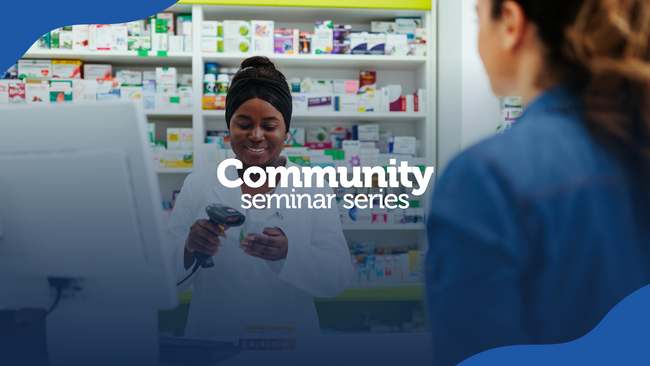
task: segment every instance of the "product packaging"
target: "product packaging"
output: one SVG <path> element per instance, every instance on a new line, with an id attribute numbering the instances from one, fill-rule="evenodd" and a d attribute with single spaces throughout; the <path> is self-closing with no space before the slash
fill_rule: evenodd
<path id="1" fill-rule="evenodd" d="M 316 21 L 314 31 L 312 38 L 312 48 L 314 54 L 331 54 L 333 47 L 333 25 L 332 21 Z"/>
<path id="2" fill-rule="evenodd" d="M 60 35 L 61 28 L 57 28 L 49 32 L 50 36 L 50 49 L 59 49 Z"/>
<path id="3" fill-rule="evenodd" d="M 274 53 L 274 21 L 251 20 L 251 27 L 253 32 L 252 35 L 253 52 L 259 53 L 268 54 Z"/>
<path id="4" fill-rule="evenodd" d="M 122 101 L 137 101 L 137 100 L 141 101 L 142 99 L 143 88 L 140 86 L 122 86 L 120 89 L 120 97 Z"/>
<path id="5" fill-rule="evenodd" d="M 193 88 L 190 86 L 182 86 L 178 88 L 179 97 L 180 97 L 179 103 L 180 107 L 181 108 L 192 108 L 193 106 Z"/>
<path id="6" fill-rule="evenodd" d="M 371 124 L 367 125 L 353 125 L 353 140 L 368 142 L 375 142 L 379 141 L 379 125 L 375 124 Z"/>
<path id="7" fill-rule="evenodd" d="M 180 139 L 181 129 L 179 128 L 167 128 L 166 133 L 167 149 L 170 150 L 180 150 L 181 148 L 181 137 Z"/>
<path id="8" fill-rule="evenodd" d="M 301 146 L 305 144 L 305 129 L 303 128 L 291 128 L 288 132 L 287 136 L 288 136 L 285 142 L 285 146 L 292 146 L 297 145 Z"/>
<path id="9" fill-rule="evenodd" d="M 52 73 L 52 62 L 49 60 L 19 60 L 17 64 L 18 64 L 18 78 L 22 79 L 29 78 L 46 78 L 51 77 Z"/>
<path id="10" fill-rule="evenodd" d="M 307 106 L 308 112 L 329 112 L 333 111 L 333 96 L 330 94 L 321 94 L 313 93 L 307 95 Z"/>
<path id="11" fill-rule="evenodd" d="M 368 35 L 368 40 L 367 53 L 374 55 L 381 55 L 385 54 L 386 40 L 386 34 L 378 32 L 369 32 Z"/>
<path id="12" fill-rule="evenodd" d="M 397 23 L 395 22 L 390 22 L 374 21 L 372 22 L 371 23 L 371 32 L 378 32 L 386 34 L 391 34 L 396 32 L 397 30 Z"/>
<path id="13" fill-rule="evenodd" d="M 40 37 L 36 43 L 37 43 L 37 48 L 40 49 L 50 49 L 50 34 L 49 32 L 44 35 Z"/>
<path id="14" fill-rule="evenodd" d="M 96 26 L 96 49 L 101 51 L 112 50 L 112 42 L 113 40 L 111 32 L 111 25 L 105 24 L 101 24 Z"/>
<path id="15" fill-rule="evenodd" d="M 5 80 L 0 80 L 0 106 L 7 105 L 9 104 L 9 84 L 13 81 Z"/>
<path id="16" fill-rule="evenodd" d="M 173 67 L 165 68 L 167 67 L 157 67 L 155 73 L 156 71 L 156 78 L 155 76 L 156 85 L 170 85 L 176 87 L 178 83 L 177 74 L 177 69 Z"/>
<path id="17" fill-rule="evenodd" d="M 202 21 L 201 24 L 202 37 L 217 37 L 218 35 L 218 22 L 216 21 Z"/>
<path id="18" fill-rule="evenodd" d="M 397 112 L 406 111 L 406 104 L 404 99 L 402 96 L 402 89 L 401 85 L 397 84 L 387 84 L 388 91 L 389 103 L 389 111 L 393 112 Z"/>
<path id="19" fill-rule="evenodd" d="M 193 36 L 192 27 L 192 14 L 178 14 L 176 21 L 176 34 L 180 36 Z"/>
<path id="20" fill-rule="evenodd" d="M 307 94 L 304 94 L 292 93 L 293 107 L 293 112 L 307 112 L 308 108 L 307 103 Z"/>
<path id="21" fill-rule="evenodd" d="M 18 77 L 18 67 L 17 63 L 11 66 L 4 72 L 0 73 L 0 79 L 17 79 Z"/>
<path id="22" fill-rule="evenodd" d="M 73 37 L 72 26 L 66 26 L 61 29 L 59 36 L 59 49 L 66 49 L 71 50 L 73 46 Z"/>
<path id="23" fill-rule="evenodd" d="M 73 99 L 73 103 L 82 103 L 95 102 L 96 98 L 97 88 L 98 84 L 96 80 L 74 79 L 73 82 L 73 93 L 72 97 Z"/>
<path id="24" fill-rule="evenodd" d="M 26 103 L 26 99 L 25 84 L 19 81 L 10 82 L 8 86 L 8 103 L 11 105 L 21 105 Z"/>
<path id="25" fill-rule="evenodd" d="M 88 25 L 73 25 L 72 28 L 72 42 L 73 40 L 72 49 L 75 50 L 88 50 Z"/>
<path id="26" fill-rule="evenodd" d="M 25 102 L 28 104 L 42 104 L 50 102 L 50 94 L 49 81 L 44 79 L 24 79 L 25 89 Z"/>
<path id="27" fill-rule="evenodd" d="M 350 40 L 351 54 L 368 54 L 369 33 L 364 31 L 356 31 L 351 33 Z"/>
<path id="28" fill-rule="evenodd" d="M 408 42 L 407 35 L 403 34 L 386 34 L 385 55 L 398 56 L 407 56 L 409 51 L 409 47 Z"/>
<path id="29" fill-rule="evenodd" d="M 414 111 L 417 112 L 422 112 L 426 111 L 426 90 L 424 89 L 418 89 L 416 93 L 414 95 Z"/>
<path id="30" fill-rule="evenodd" d="M 141 85 L 143 80 L 142 76 L 142 72 L 137 70 L 117 70 L 115 76 L 122 79 L 122 84 L 125 85 L 134 86 Z"/>
<path id="31" fill-rule="evenodd" d="M 83 73 L 84 79 L 88 79 L 90 80 L 102 78 L 110 78 L 112 74 L 112 65 L 92 64 L 84 64 L 83 67 L 84 72 Z"/>
<path id="32" fill-rule="evenodd" d="M 330 142 L 329 135 L 329 131 L 327 127 L 308 127 L 306 130 L 306 142 L 311 143 L 326 142 Z"/>
<path id="33" fill-rule="evenodd" d="M 173 52 L 183 52 L 183 36 L 177 36 L 169 35 L 168 40 L 168 51 Z"/>
<path id="34" fill-rule="evenodd" d="M 201 37 L 201 50 L 202 52 L 211 53 L 216 53 L 218 50 L 218 45 L 217 43 L 218 39 L 217 37 L 213 37 L 203 36 L 205 37 Z"/>
<path id="35" fill-rule="evenodd" d="M 343 140 L 341 146 L 345 153 L 345 164 L 346 168 L 351 169 L 351 168 L 360 166 L 360 158 L 359 156 L 361 151 L 360 146 L 360 141 L 348 140 Z"/>
<path id="36" fill-rule="evenodd" d="M 169 146 L 165 154 L 165 168 L 189 168 L 193 167 L 193 150 L 170 150 Z"/>
<path id="37" fill-rule="evenodd" d="M 333 41 L 332 54 L 351 54 L 351 25 L 333 25 Z"/>
<path id="38" fill-rule="evenodd" d="M 171 34 L 175 34 L 175 29 L 174 14 L 170 12 L 161 12 L 163 13 L 158 13 L 156 16 L 157 20 L 165 20 L 166 26 L 166 31 L 165 33 Z"/>
<path id="39" fill-rule="evenodd" d="M 228 53 L 249 53 L 251 49 L 251 38 L 240 37 L 238 38 L 224 38 L 223 43 L 223 52 Z"/>
<path id="40" fill-rule="evenodd" d="M 358 100 L 359 108 L 359 112 L 370 112 L 377 111 L 378 107 L 378 99 L 380 99 L 376 96 L 377 88 L 377 80 L 375 71 L 360 71 L 359 85 Z"/>
<path id="41" fill-rule="evenodd" d="M 60 80 L 54 81 L 53 79 L 50 83 L 50 94 L 49 98 L 50 102 L 72 102 L 73 98 L 72 92 L 73 80 Z"/>
<path id="42" fill-rule="evenodd" d="M 223 23 L 223 52 L 228 53 L 247 53 L 251 51 L 251 37 L 252 33 L 251 28 L 251 24 L 249 21 L 233 20 L 225 20 Z"/>
<path id="43" fill-rule="evenodd" d="M 390 147 L 390 153 L 392 154 L 411 155 L 415 155 L 416 151 L 416 138 L 408 136 L 391 136 L 389 141 Z"/>
<path id="44" fill-rule="evenodd" d="M 308 54 L 312 53 L 311 49 L 312 37 L 312 33 L 310 32 L 299 32 L 299 53 L 302 54 Z"/>
<path id="45" fill-rule="evenodd" d="M 293 33 L 293 29 L 274 29 L 274 53 L 279 54 L 294 54 Z"/>
<path id="46" fill-rule="evenodd" d="M 180 131 L 180 145 L 182 150 L 192 150 L 193 148 L 193 129 L 191 128 L 181 128 Z"/>
<path id="47" fill-rule="evenodd" d="M 342 142 L 351 138 L 351 134 L 348 128 L 343 126 L 330 127 L 330 140 L 332 143 L 332 149 L 340 149 L 342 146 Z"/>
<path id="48" fill-rule="evenodd" d="M 52 60 L 52 78 L 81 79 L 81 70 L 82 62 L 74 60 Z"/>
<path id="49" fill-rule="evenodd" d="M 358 106 L 358 96 L 355 94 L 340 94 L 334 96 L 334 111 L 341 112 L 357 112 L 359 107 Z"/>
<path id="50" fill-rule="evenodd" d="M 128 46 L 127 42 L 128 32 L 127 26 L 123 24 L 114 24 L 110 26 L 111 44 L 111 50 L 116 51 L 124 51 L 128 50 Z"/>
<path id="51" fill-rule="evenodd" d="M 295 164 L 302 166 L 310 166 L 310 152 L 308 148 L 304 147 L 285 147 L 281 155 L 288 157 L 289 161 Z"/>
<path id="52" fill-rule="evenodd" d="M 155 109 L 155 95 L 156 85 L 155 80 L 152 80 L 145 78 L 142 85 L 142 93 L 143 109 Z"/>
<path id="53" fill-rule="evenodd" d="M 402 34 L 407 35 L 408 43 L 412 43 L 415 42 L 415 33 L 417 28 L 422 28 L 422 23 L 421 18 L 417 17 L 405 17 L 403 18 L 396 18 L 395 21 L 397 25 L 397 29 L 396 34 Z"/>

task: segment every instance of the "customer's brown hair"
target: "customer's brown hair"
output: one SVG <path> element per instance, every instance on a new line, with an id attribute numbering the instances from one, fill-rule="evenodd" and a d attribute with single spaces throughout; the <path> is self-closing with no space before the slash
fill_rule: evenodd
<path id="1" fill-rule="evenodd" d="M 492 12 L 495 19 L 501 18 L 504 1 L 514 1 L 520 5 L 528 19 L 535 24 L 539 37 L 544 45 L 549 69 L 562 78 L 578 75 L 588 82 L 584 90 L 585 116 L 590 131 L 600 142 L 625 158 L 645 179 L 645 183 L 650 183 L 650 0 L 492 0 L 493 7 Z"/>

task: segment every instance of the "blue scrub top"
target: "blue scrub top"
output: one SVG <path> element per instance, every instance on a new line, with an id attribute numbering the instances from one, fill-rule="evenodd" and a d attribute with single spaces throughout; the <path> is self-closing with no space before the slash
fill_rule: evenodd
<path id="1" fill-rule="evenodd" d="M 549 90 L 532 103 L 510 131 L 485 141 L 460 154 L 448 167 L 436 185 L 427 226 L 429 249 L 426 263 L 428 315 L 434 340 L 435 366 L 454 365 L 475 354 L 501 346 L 523 344 L 545 344 L 571 341 L 588 333 L 622 299 L 650 282 L 650 203 L 643 191 L 648 189 L 626 164 L 592 137 L 585 123 L 581 90 L 577 84 L 565 84 Z"/>

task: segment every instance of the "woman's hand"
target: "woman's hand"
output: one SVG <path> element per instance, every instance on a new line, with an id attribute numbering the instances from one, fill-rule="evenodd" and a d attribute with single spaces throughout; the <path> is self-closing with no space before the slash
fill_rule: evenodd
<path id="1" fill-rule="evenodd" d="M 266 236 L 255 234 L 251 234 L 240 243 L 240 248 L 245 250 L 245 254 L 271 261 L 276 261 L 287 258 L 288 240 L 280 228 L 270 228 L 266 227 L 263 232 Z"/>
<path id="2" fill-rule="evenodd" d="M 185 246 L 185 258 L 193 257 L 195 250 L 210 256 L 215 256 L 220 251 L 220 247 L 224 245 L 221 242 L 220 237 L 224 238 L 228 237 L 220 227 L 209 220 L 203 219 L 198 219 L 191 227 Z"/>

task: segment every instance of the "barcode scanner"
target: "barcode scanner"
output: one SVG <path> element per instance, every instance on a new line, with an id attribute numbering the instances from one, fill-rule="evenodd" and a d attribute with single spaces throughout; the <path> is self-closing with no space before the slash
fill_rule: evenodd
<path id="1" fill-rule="evenodd" d="M 218 204 L 212 204 L 206 207 L 206 213 L 208 214 L 210 221 L 218 225 L 223 230 L 227 227 L 237 227 L 243 225 L 245 220 L 245 215 L 226 205 L 216 203 Z M 202 268 L 210 268 L 214 266 L 214 262 L 211 256 L 195 251 L 196 258 Z"/>

